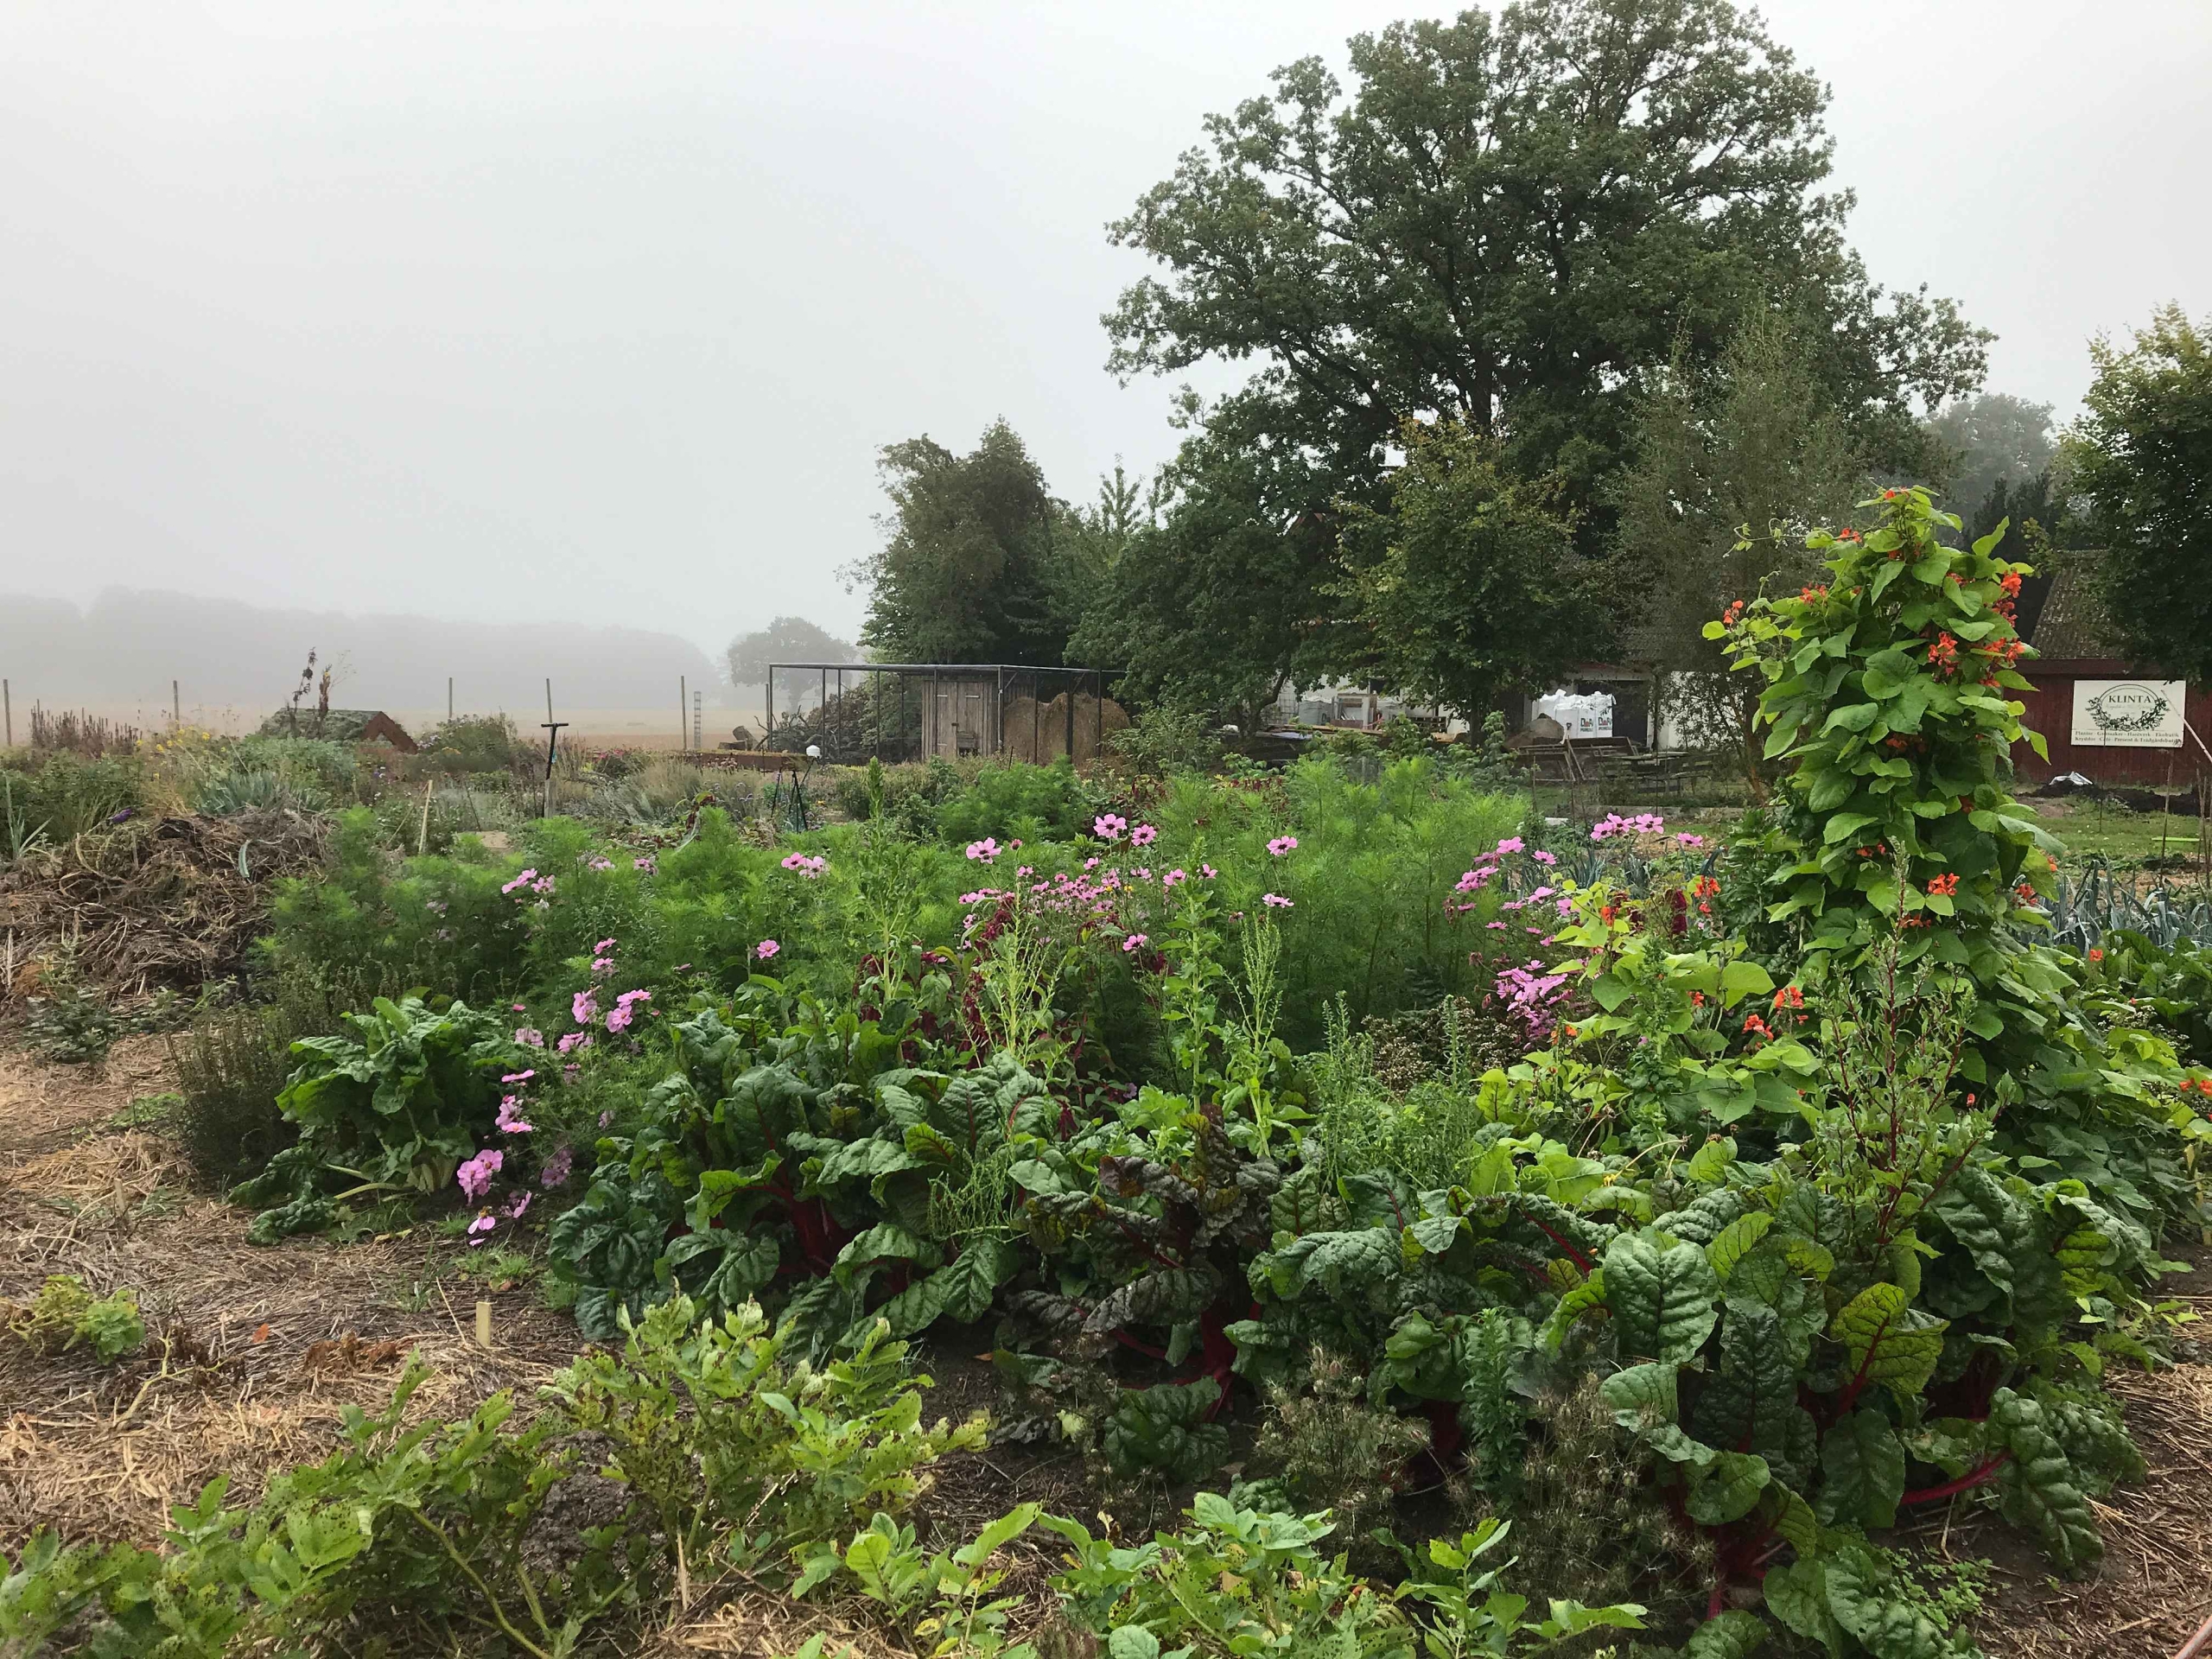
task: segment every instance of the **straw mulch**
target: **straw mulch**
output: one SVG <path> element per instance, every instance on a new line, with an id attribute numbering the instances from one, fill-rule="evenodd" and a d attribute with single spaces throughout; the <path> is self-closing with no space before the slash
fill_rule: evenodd
<path id="1" fill-rule="evenodd" d="M 2095 1577 L 2078 1584 L 2055 1578 L 2052 1568 L 2022 1537 L 1986 1510 L 1926 1516 L 1903 1541 L 1940 1560 L 1989 1561 L 1995 1574 L 1973 1632 L 1994 1659 L 2077 1659 L 2091 1655 L 2164 1656 L 2176 1653 L 2212 1612 L 2212 1364 L 2190 1363 L 2153 1373 L 2108 1371 L 2106 1386 L 2122 1401 L 2128 1426 L 2149 1467 L 2146 1478 L 2094 1504 L 2107 1549 Z M 2212 1277 L 2201 1267 L 2178 1297 L 2212 1319 Z"/>
<path id="2" fill-rule="evenodd" d="M 0 1052 L 0 1185 L 4 1185 L 10 1157 L 51 1150 L 124 1112 L 136 1098 L 164 1091 L 175 1086 L 165 1039 L 159 1036 L 138 1035 L 118 1039 L 101 1063 L 88 1065 L 41 1065 L 18 1052 Z"/>
<path id="3" fill-rule="evenodd" d="M 381 1407 L 408 1352 L 419 1351 L 433 1370 L 410 1407 L 416 1415 L 463 1416 L 499 1388 L 528 1393 L 578 1347 L 573 1324 L 534 1305 L 524 1289 L 496 1294 L 440 1275 L 431 1240 L 420 1236 L 344 1246 L 303 1239 L 264 1250 L 245 1245 L 243 1211 L 188 1191 L 165 1142 L 136 1133 L 86 1140 L 43 1154 L 0 1159 L 0 1300 L 27 1302 L 49 1273 L 77 1274 L 95 1294 L 135 1288 L 151 1339 L 141 1355 L 109 1368 L 80 1351 L 48 1357 L 0 1335 L 0 1546 L 11 1546 L 41 1525 L 73 1538 L 155 1542 L 172 1503 L 194 1498 L 209 1479 L 226 1475 L 230 1503 L 251 1502 L 271 1471 L 325 1455 L 337 1444 L 345 1406 Z M 474 1300 L 493 1300 L 493 1347 L 476 1345 Z"/>
<path id="4" fill-rule="evenodd" d="M 76 970 L 117 997 L 141 996 L 162 987 L 187 992 L 238 970 L 254 938 L 265 931 L 270 885 L 279 877 L 307 874 L 321 866 L 327 835 L 327 822 L 290 810 L 269 810 L 226 819 L 193 817 L 130 821 L 109 831 L 77 837 L 46 853 L 25 859 L 0 877 L 0 1005 L 35 992 L 42 963 L 61 949 L 74 949 Z"/>

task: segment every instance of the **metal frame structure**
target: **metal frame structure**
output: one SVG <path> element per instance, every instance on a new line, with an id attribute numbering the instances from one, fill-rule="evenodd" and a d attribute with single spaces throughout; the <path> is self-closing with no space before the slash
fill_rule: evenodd
<path id="1" fill-rule="evenodd" d="M 1020 664 L 777 663 L 767 665 L 765 747 L 776 747 L 775 690 L 779 673 L 815 673 L 821 676 L 817 712 L 847 696 L 849 677 L 861 677 L 872 691 L 873 728 L 859 742 L 844 742 L 826 720 L 819 737 L 825 760 L 845 764 L 870 757 L 899 760 L 968 754 L 1013 755 L 1036 762 L 1077 753 L 1078 699 L 1087 695 L 1092 704 L 1088 732 L 1094 747 L 1103 743 L 1106 686 L 1118 671 Z M 1042 714 L 1048 684 L 1065 693 L 1065 728 L 1048 755 Z M 1017 734 L 1010 743 L 1007 719 L 1009 702 L 1027 691 L 1031 709 L 1025 756 Z M 884 682 L 887 676 L 897 684 L 896 712 L 888 732 Z M 975 703 L 981 703 L 980 720 L 968 720 Z"/>

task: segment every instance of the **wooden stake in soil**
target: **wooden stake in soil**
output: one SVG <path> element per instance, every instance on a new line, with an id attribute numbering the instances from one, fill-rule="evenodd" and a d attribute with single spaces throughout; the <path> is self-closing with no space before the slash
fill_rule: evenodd
<path id="1" fill-rule="evenodd" d="M 688 749 L 687 726 L 690 702 L 687 677 L 680 674 L 679 678 L 679 753 Z"/>
<path id="2" fill-rule="evenodd" d="M 488 1351 L 492 1346 L 492 1302 L 487 1299 L 478 1299 L 475 1309 L 475 1334 L 479 1346 Z"/>
<path id="3" fill-rule="evenodd" d="M 567 723 L 553 720 L 553 704 L 550 678 L 545 681 L 548 718 L 543 728 L 548 731 L 548 748 L 543 787 L 543 817 L 552 817 L 553 792 L 553 773 L 557 747 L 557 734 Z"/>
<path id="4" fill-rule="evenodd" d="M 4 711 L 5 730 L 5 743 L 8 747 L 13 748 L 11 690 L 7 680 L 0 679 L 0 711 Z"/>
<path id="5" fill-rule="evenodd" d="M 173 732 L 181 730 L 181 693 L 178 681 L 173 678 L 172 683 L 173 702 L 173 719 L 172 728 Z"/>

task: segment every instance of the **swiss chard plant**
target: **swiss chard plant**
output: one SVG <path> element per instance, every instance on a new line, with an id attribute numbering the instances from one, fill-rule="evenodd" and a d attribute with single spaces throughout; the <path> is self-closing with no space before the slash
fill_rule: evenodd
<path id="1" fill-rule="evenodd" d="M 300 1137 L 233 1196 L 262 1207 L 249 1236 L 260 1243 L 328 1224 L 346 1200 L 372 1195 L 435 1192 L 454 1179 L 456 1169 L 484 1143 L 496 1140 L 504 1077 L 526 1068 L 531 1057 L 498 1014 L 454 1001 L 435 1009 L 418 996 L 397 1001 L 378 997 L 369 1012 L 346 1014 L 342 1034 L 302 1039 L 292 1045 L 296 1068 L 277 1100 L 285 1117 L 298 1127 Z"/>

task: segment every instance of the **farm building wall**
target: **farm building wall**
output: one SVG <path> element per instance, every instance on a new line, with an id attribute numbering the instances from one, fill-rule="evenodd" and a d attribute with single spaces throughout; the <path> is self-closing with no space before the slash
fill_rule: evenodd
<path id="1" fill-rule="evenodd" d="M 2014 745 L 2012 758 L 2017 774 L 2025 783 L 2038 784 L 2073 772 L 2100 784 L 2148 785 L 2192 782 L 2200 772 L 2212 770 L 2212 760 L 2197 740 L 2212 742 L 2212 690 L 2191 684 L 2185 698 L 2185 716 L 2190 731 L 2180 748 L 2074 745 L 2071 737 L 2075 681 L 2140 678 L 2142 671 L 2119 659 L 2082 659 L 2021 665 L 2031 688 L 2017 695 L 2024 707 L 2022 724 L 2044 736 L 2049 758 L 2046 762 L 2024 741 Z"/>

